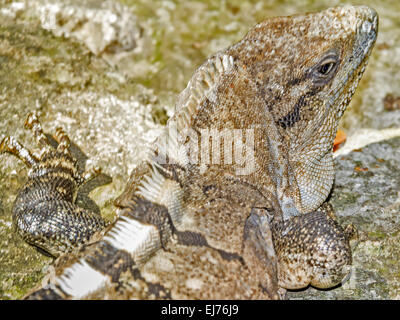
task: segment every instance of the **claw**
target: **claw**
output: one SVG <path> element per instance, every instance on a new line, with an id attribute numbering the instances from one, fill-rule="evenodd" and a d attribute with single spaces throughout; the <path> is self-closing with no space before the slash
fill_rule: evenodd
<path id="1" fill-rule="evenodd" d="M 3 153 L 7 152 L 6 147 L 6 139 L 9 139 L 9 137 L 6 137 L 1 141 L 0 146 L 0 154 Z"/>
<path id="2" fill-rule="evenodd" d="M 70 140 L 68 136 L 64 130 L 60 127 L 58 127 L 54 136 L 55 139 L 58 143 L 57 151 L 62 152 L 60 153 L 70 154 Z"/>
<path id="3" fill-rule="evenodd" d="M 35 113 L 31 112 L 29 113 L 28 113 L 27 117 L 24 123 L 24 128 L 27 129 L 32 129 L 34 124 L 35 123 L 39 123 L 38 119 Z"/>
<path id="4" fill-rule="evenodd" d="M 91 180 L 92 180 L 98 176 L 102 173 L 102 169 L 99 167 L 94 167 L 84 172 L 80 177 L 80 179 L 79 184 L 81 185 L 85 184 Z"/>
<path id="5" fill-rule="evenodd" d="M 28 167 L 32 167 L 34 165 L 38 162 L 37 158 L 31 154 L 31 152 L 27 149 L 14 138 L 9 136 L 6 136 L 2 141 L 0 144 L 0 153 L 4 153 L 6 152 L 11 154 L 17 157 L 25 163 Z"/>
<path id="6" fill-rule="evenodd" d="M 47 138 L 43 132 L 42 126 L 41 125 L 35 113 L 32 112 L 28 114 L 26 119 L 24 123 L 24 128 L 27 129 L 32 130 L 38 145 L 46 149 L 50 148 L 50 144 Z"/>

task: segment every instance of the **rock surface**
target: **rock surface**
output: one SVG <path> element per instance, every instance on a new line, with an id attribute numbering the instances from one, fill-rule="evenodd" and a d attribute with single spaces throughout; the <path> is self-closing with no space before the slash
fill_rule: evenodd
<path id="1" fill-rule="evenodd" d="M 143 159 L 147 147 L 158 134 L 173 111 L 177 94 L 183 90 L 195 69 L 208 56 L 240 39 L 251 26 L 267 17 L 319 10 L 333 5 L 331 0 L 311 1 L 252 1 L 187 0 L 181 1 L 157 0 L 16 0 L 0 0 L 0 140 L 6 135 L 13 135 L 27 147 L 35 147 L 34 141 L 22 127 L 26 114 L 31 111 L 38 111 L 46 133 L 51 133 L 60 125 L 68 132 L 72 140 L 84 153 L 88 159 L 86 166 L 101 166 L 104 173 L 112 177 L 112 182 L 88 193 L 105 217 L 113 219 L 113 200 L 122 190 L 130 171 Z M 335 1 L 337 5 L 347 3 L 371 5 L 380 15 L 379 37 L 367 70 L 342 123 L 349 139 L 362 128 L 380 129 L 400 127 L 400 110 L 388 111 L 384 109 L 384 97 L 388 94 L 398 95 L 400 91 L 400 27 L 398 17 L 400 3 L 389 1 L 357 0 L 347 1 Z M 0 154 L 0 299 L 17 299 L 41 280 L 51 262 L 15 236 L 12 231 L 11 208 L 19 187 L 26 181 L 26 169 L 16 158 Z M 362 242 L 355 252 L 355 267 L 357 278 L 367 279 L 353 290 L 341 295 L 341 288 L 326 292 L 307 290 L 292 297 L 307 298 L 324 293 L 328 297 L 366 298 L 371 286 L 375 286 L 375 298 L 396 297 L 399 293 L 396 281 L 400 276 L 393 273 L 396 268 L 386 268 L 390 259 L 379 256 L 380 252 L 396 252 L 396 236 L 378 233 Z M 381 225 L 355 215 L 355 223 L 365 235 L 383 230 Z M 353 189 L 348 194 L 347 198 L 363 199 L 369 195 Z M 361 266 L 363 262 L 386 267 L 384 272 Z M 351 174 L 367 175 L 376 170 L 369 167 L 370 171 L 357 171 Z M 377 195 L 387 199 L 386 192 L 376 187 Z M 339 218 L 345 222 L 354 221 L 345 214 Z M 376 261 L 369 260 L 369 255 L 377 252 Z M 367 224 L 361 227 L 356 223 L 366 220 Z M 372 192 L 375 186 L 371 183 L 367 191 Z M 344 211 L 337 207 L 338 214 Z M 357 252 L 366 252 L 359 257 Z M 360 163 L 359 168 L 368 167 Z"/>

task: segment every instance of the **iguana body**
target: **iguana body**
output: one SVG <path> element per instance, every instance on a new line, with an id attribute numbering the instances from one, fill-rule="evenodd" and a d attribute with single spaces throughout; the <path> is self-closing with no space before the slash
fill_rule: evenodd
<path id="1" fill-rule="evenodd" d="M 196 72 L 178 99 L 175 115 L 170 119 L 164 133 L 156 142 L 156 150 L 145 163 L 134 171 L 123 194 L 116 201 L 119 211 L 118 219 L 108 227 L 102 240 L 84 245 L 78 252 L 58 258 L 55 276 L 50 278 L 48 283 L 31 294 L 28 298 L 125 298 L 220 299 L 234 298 L 269 299 L 278 298 L 278 288 L 301 288 L 309 284 L 324 288 L 336 285 L 348 274 L 351 262 L 349 240 L 351 229 L 343 230 L 334 219 L 328 206 L 323 204 L 330 191 L 333 181 L 332 145 L 338 123 L 360 80 L 377 35 L 377 13 L 366 7 L 343 7 L 310 14 L 273 18 L 257 25 L 238 43 L 210 57 Z M 224 149 L 216 142 L 218 135 L 224 143 Z"/>

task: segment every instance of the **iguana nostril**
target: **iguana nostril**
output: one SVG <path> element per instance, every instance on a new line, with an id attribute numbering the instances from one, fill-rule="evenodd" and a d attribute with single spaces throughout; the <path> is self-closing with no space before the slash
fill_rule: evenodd
<path id="1" fill-rule="evenodd" d="M 370 32 L 372 29 L 372 23 L 368 21 L 365 21 L 362 25 L 362 29 L 361 27 L 362 32 L 366 33 L 370 33 Z"/>

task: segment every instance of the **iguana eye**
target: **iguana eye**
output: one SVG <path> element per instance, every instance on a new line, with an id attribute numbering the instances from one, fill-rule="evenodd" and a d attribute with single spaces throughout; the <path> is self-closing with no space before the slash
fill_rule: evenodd
<path id="1" fill-rule="evenodd" d="M 314 85 L 317 87 L 321 87 L 329 83 L 333 79 L 335 74 L 338 69 L 339 61 L 339 55 L 334 51 L 329 51 L 310 71 L 310 76 L 312 77 Z"/>
<path id="2" fill-rule="evenodd" d="M 327 62 L 329 63 L 324 63 L 324 64 L 320 66 L 319 70 L 318 70 L 320 74 L 324 75 L 328 75 L 334 68 L 335 64 L 335 62 Z"/>

